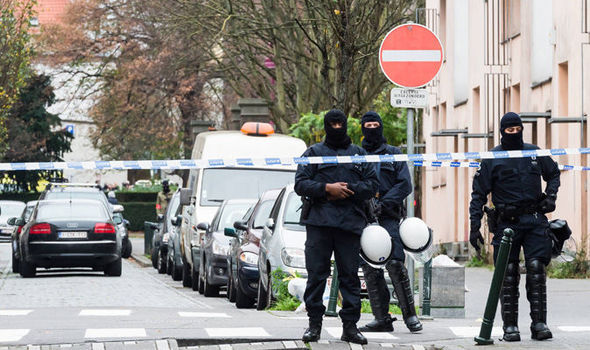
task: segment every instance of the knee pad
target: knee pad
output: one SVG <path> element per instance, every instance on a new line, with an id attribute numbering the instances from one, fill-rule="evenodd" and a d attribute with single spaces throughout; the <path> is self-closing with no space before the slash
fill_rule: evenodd
<path id="1" fill-rule="evenodd" d="M 531 259 L 526 261 L 526 264 L 527 274 L 531 273 L 532 274 L 544 274 L 545 272 L 545 265 L 541 260 L 537 259 Z"/>
<path id="2" fill-rule="evenodd" d="M 363 274 L 366 281 L 370 281 L 380 279 L 378 278 L 383 278 L 383 270 L 380 268 L 375 268 L 367 264 L 363 264 L 362 267 Z"/>
<path id="3" fill-rule="evenodd" d="M 520 281 L 519 264 L 516 262 L 511 262 L 507 264 L 507 266 L 504 281 L 505 285 L 509 286 L 513 286 L 518 285 L 519 281 Z"/>
<path id="4" fill-rule="evenodd" d="M 405 265 L 404 264 L 404 263 L 398 260 L 391 259 L 387 264 L 386 267 L 389 271 L 389 269 L 393 269 L 397 271 L 401 270 Z"/>

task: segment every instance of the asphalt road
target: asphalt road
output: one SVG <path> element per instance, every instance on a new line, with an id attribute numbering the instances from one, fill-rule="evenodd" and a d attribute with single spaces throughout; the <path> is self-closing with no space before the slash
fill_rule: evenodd
<path id="1" fill-rule="evenodd" d="M 289 312 L 238 310 L 223 297 L 206 298 L 174 281 L 168 275 L 160 275 L 151 267 L 142 267 L 130 261 L 124 261 L 122 277 L 106 277 L 101 273 L 80 269 L 76 270 L 66 269 L 39 272 L 37 278 L 27 279 L 11 273 L 9 244 L 0 244 L 0 348 L 5 345 L 48 344 L 74 344 L 94 342 L 167 339 L 177 339 L 181 346 L 239 342 L 263 342 L 275 340 L 298 340 L 307 325 L 306 315 Z M 523 340 L 520 344 L 499 343 L 499 347 L 516 348 L 590 348 L 590 280 L 549 280 L 549 324 L 555 336 L 554 340 L 541 343 L 530 340 L 528 311 L 522 278 L 520 322 Z M 449 348 L 470 348 L 473 344 L 473 336 L 478 333 L 491 274 L 488 269 L 467 269 L 466 276 L 468 292 L 466 296 L 466 318 L 424 320 L 424 331 L 417 334 L 410 334 L 400 321 L 395 323 L 395 332 L 366 334 L 372 344 L 408 344 L 439 345 Z M 341 322 L 336 318 L 325 318 L 322 337 L 324 341 L 335 342 L 339 337 Z M 360 324 L 370 320 L 372 316 L 364 314 Z M 501 334 L 499 326 L 494 334 Z M 497 317 L 496 326 L 501 325 Z"/>

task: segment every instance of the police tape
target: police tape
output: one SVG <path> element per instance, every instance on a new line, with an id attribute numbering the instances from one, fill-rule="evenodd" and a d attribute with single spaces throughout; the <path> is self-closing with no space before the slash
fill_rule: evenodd
<path id="1" fill-rule="evenodd" d="M 343 156 L 301 157 L 279 157 L 220 159 L 209 159 L 155 160 L 107 161 L 65 162 L 46 162 L 0 163 L 0 171 L 60 170 L 70 169 L 79 170 L 122 170 L 145 169 L 191 169 L 225 167 L 288 166 L 314 164 L 331 164 L 393 162 L 439 162 L 456 160 L 520 158 L 549 156 L 572 155 L 586 154 L 590 153 L 590 148 L 558 148 L 554 149 L 521 150 L 454 153 L 405 154 L 365 155 Z"/>
<path id="2" fill-rule="evenodd" d="M 420 167 L 433 167 L 435 168 L 440 167 L 463 168 L 479 168 L 481 162 L 468 162 L 448 161 L 444 162 L 438 161 L 412 161 L 413 166 Z M 590 171 L 590 167 L 579 166 L 569 165 L 564 165 L 558 164 L 559 170 L 568 171 L 568 170 L 583 171 Z"/>

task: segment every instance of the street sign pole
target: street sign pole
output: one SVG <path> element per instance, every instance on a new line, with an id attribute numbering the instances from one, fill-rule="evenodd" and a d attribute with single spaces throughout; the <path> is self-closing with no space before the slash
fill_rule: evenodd
<path id="1" fill-rule="evenodd" d="M 407 108 L 407 154 L 409 155 L 414 153 L 414 108 Z M 406 204 L 407 208 L 407 217 L 414 217 L 414 169 L 409 160 L 408 164 L 410 171 L 410 175 L 412 186 L 412 192 L 408 195 Z M 412 291 L 412 296 L 413 298 L 414 284 L 414 261 L 411 257 L 408 261 L 408 272 L 410 284 L 410 287 Z"/>

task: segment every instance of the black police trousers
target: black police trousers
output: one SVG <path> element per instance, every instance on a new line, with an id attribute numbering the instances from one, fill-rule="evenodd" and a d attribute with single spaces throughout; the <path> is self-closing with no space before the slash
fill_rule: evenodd
<path id="1" fill-rule="evenodd" d="M 537 212 L 536 214 L 525 214 L 520 216 L 517 223 L 512 224 L 500 222 L 492 240 L 492 244 L 494 247 L 494 261 L 495 261 L 503 234 L 504 229 L 508 227 L 512 228 L 515 234 L 513 237 L 509 258 L 509 262 L 519 262 L 519 258 L 521 247 L 524 251 L 525 260 L 538 259 L 546 265 L 550 263 L 552 243 L 547 231 L 549 225 L 546 216 Z"/>
<path id="2" fill-rule="evenodd" d="M 342 308 L 339 315 L 344 324 L 350 322 L 356 323 L 359 319 L 361 307 L 360 294 L 360 281 L 358 276 L 360 243 L 360 235 L 334 227 L 322 227 L 307 225 L 307 238 L 305 244 L 305 260 L 308 276 L 304 298 L 310 322 L 320 322 L 325 312 L 325 307 L 322 300 L 327 280 L 331 272 L 331 257 L 333 251 L 338 273 L 339 288 L 342 295 Z"/>

